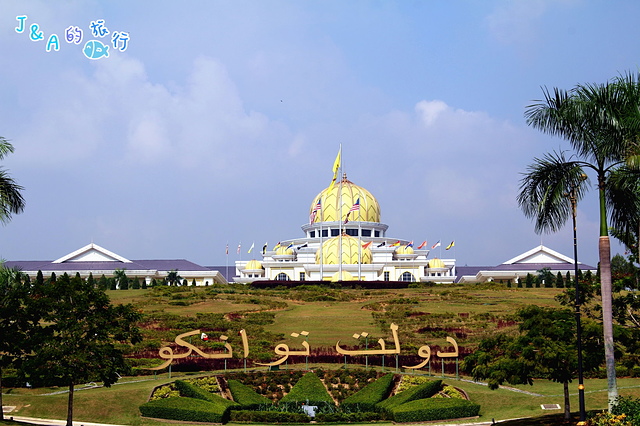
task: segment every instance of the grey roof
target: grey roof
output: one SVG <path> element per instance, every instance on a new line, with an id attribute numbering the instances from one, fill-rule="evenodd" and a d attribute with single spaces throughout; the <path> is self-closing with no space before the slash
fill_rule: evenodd
<path id="1" fill-rule="evenodd" d="M 53 263 L 53 261 L 9 261 L 5 262 L 5 266 L 9 268 L 16 267 L 24 271 L 42 271 L 43 273 L 49 271 L 97 271 L 121 269 L 132 270 L 150 270 L 169 271 L 173 270 L 184 271 L 208 271 L 212 269 L 194 263 L 184 259 L 178 259 L 174 260 L 132 260 L 131 262 L 111 261 L 74 261 L 58 263 Z"/>

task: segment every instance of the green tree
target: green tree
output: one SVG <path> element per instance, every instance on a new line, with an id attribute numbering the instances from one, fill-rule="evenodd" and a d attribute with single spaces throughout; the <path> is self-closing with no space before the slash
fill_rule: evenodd
<path id="1" fill-rule="evenodd" d="M 634 143 L 638 134 L 638 106 L 640 102 L 640 85 L 637 77 L 630 74 L 603 84 L 592 84 L 578 85 L 569 92 L 556 88 L 551 92 L 544 88 L 544 99 L 528 106 L 525 115 L 528 124 L 550 135 L 563 137 L 568 140 L 573 151 L 568 159 L 563 152 L 547 153 L 530 165 L 521 182 L 518 201 L 525 215 L 535 219 L 535 232 L 556 232 L 571 218 L 572 210 L 568 194 L 573 192 L 577 200 L 581 200 L 590 187 L 586 172 L 590 171 L 596 175 L 600 206 L 600 227 L 599 250 L 605 355 L 608 383 L 609 408 L 613 405 L 617 394 L 612 320 L 610 247 L 608 214 L 614 228 L 624 230 L 629 228 L 628 216 L 616 212 L 640 211 L 639 195 L 617 185 L 612 177 L 617 170 L 626 166 L 626 161 L 633 155 Z"/>
<path id="2" fill-rule="evenodd" d="M 172 270 L 167 274 L 166 279 L 166 280 L 171 286 L 178 285 L 180 282 L 181 278 L 177 270 Z"/>
<path id="3" fill-rule="evenodd" d="M 528 272 L 525 281 L 526 284 L 525 285 L 526 288 L 531 288 L 533 287 L 534 277 L 529 273 Z"/>
<path id="4" fill-rule="evenodd" d="M 24 210 L 25 202 L 21 194 L 23 187 L 19 186 L 10 176 L 4 168 L 0 168 L 0 223 L 5 224 L 10 221 L 13 214 L 19 214 Z M 2 137 L 0 137 L 0 160 L 4 159 L 7 154 L 15 152 L 12 144 Z"/>
<path id="5" fill-rule="evenodd" d="M 25 305 L 29 297 L 31 287 L 24 284 L 25 275 L 18 270 L 4 267 L 3 262 L 0 261 L 0 406 L 2 406 L 2 385 L 3 369 L 11 365 L 16 366 L 29 352 L 27 341 L 30 331 L 40 319 L 36 316 L 32 316 L 33 311 L 25 311 Z M 4 419 L 3 414 L 0 412 L 0 419 Z"/>
<path id="6" fill-rule="evenodd" d="M 555 282 L 557 288 L 564 288 L 565 286 L 564 279 L 560 271 L 559 273 L 558 271 Z"/>
<path id="7" fill-rule="evenodd" d="M 114 272 L 114 279 L 116 283 L 116 288 L 120 289 L 121 290 L 127 290 L 129 287 L 129 279 L 126 274 L 126 270 L 124 269 L 115 269 Z"/>
<path id="8" fill-rule="evenodd" d="M 78 277 L 71 278 L 66 273 L 56 281 L 47 283 L 44 287 L 43 297 L 38 299 L 43 318 L 38 329 L 32 336 L 39 341 L 37 349 L 29 360 L 29 370 L 34 376 L 49 380 L 61 380 L 69 386 L 67 426 L 72 426 L 74 386 L 92 380 L 99 380 L 107 387 L 116 382 L 120 374 L 126 374 L 128 367 L 123 356 L 123 345 L 140 342 L 142 336 L 136 324 L 140 319 L 140 314 L 130 305 L 112 305 L 104 291 L 88 285 L 86 281 Z"/>
<path id="9" fill-rule="evenodd" d="M 534 378 L 543 378 L 563 384 L 564 394 L 565 418 L 570 418 L 569 384 L 577 374 L 577 352 L 575 338 L 576 325 L 573 312 L 566 309 L 545 308 L 532 305 L 520 309 L 516 314 L 520 324 L 517 333 L 498 333 L 482 340 L 477 351 L 467 356 L 463 361 L 462 370 L 471 373 L 475 380 L 486 380 L 491 389 L 496 389 L 504 383 L 515 384 L 533 384 Z M 592 322 L 584 323 L 583 337 L 588 343 L 589 352 L 584 351 L 583 365 L 586 372 L 595 369 L 599 366 L 602 355 L 602 345 L 597 346 L 602 329 Z"/>

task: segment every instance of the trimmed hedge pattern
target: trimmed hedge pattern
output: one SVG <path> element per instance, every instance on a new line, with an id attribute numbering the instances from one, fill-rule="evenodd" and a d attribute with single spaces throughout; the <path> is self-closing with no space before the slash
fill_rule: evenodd
<path id="1" fill-rule="evenodd" d="M 477 416 L 481 406 L 466 400 L 452 398 L 421 399 L 414 400 L 395 407 L 391 409 L 394 422 L 419 422 L 436 420 L 460 418 Z"/>
<path id="2" fill-rule="evenodd" d="M 177 380 L 173 383 L 175 384 L 175 388 L 179 391 L 181 396 L 191 398 L 199 399 L 207 401 L 216 402 L 215 396 L 216 397 L 221 400 L 229 402 L 229 401 L 219 396 L 205 390 L 195 385 L 182 380 Z"/>
<path id="3" fill-rule="evenodd" d="M 442 387 L 442 380 L 435 380 L 407 389 L 377 404 L 378 408 L 388 412 L 392 410 L 393 408 L 414 400 L 429 398 L 438 392 L 439 392 Z"/>
<path id="4" fill-rule="evenodd" d="M 229 418 L 229 405 L 225 405 L 188 397 L 172 397 L 148 402 L 139 407 L 141 414 L 146 417 L 169 419 L 172 420 L 202 422 L 223 423 L 227 422 Z"/>
<path id="5" fill-rule="evenodd" d="M 243 410 L 235 411 L 231 411 L 230 420 L 236 422 L 249 422 L 273 424 L 280 423 L 309 423 L 312 419 L 305 414 L 275 411 L 253 411 Z"/>
<path id="6" fill-rule="evenodd" d="M 386 399 L 391 392 L 394 381 L 394 374 L 390 373 L 365 386 L 359 391 L 343 400 L 341 404 L 341 407 L 347 408 L 364 412 L 373 412 L 377 411 L 376 404 Z"/>
<path id="7" fill-rule="evenodd" d="M 320 405 L 323 403 L 335 404 L 333 400 L 322 382 L 315 373 L 310 372 L 306 374 L 292 387 L 290 392 L 281 399 L 280 402 L 287 402 L 304 403 L 308 405 Z"/>
<path id="8" fill-rule="evenodd" d="M 233 397 L 234 401 L 240 405 L 243 410 L 256 409 L 260 406 L 273 404 L 271 400 L 259 394 L 252 389 L 236 380 L 230 379 L 227 382 L 229 389 Z"/>

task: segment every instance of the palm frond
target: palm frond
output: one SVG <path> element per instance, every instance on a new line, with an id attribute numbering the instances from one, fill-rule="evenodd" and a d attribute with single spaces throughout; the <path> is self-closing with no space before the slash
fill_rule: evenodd
<path id="1" fill-rule="evenodd" d="M 560 229 L 571 215 L 571 202 L 569 196 L 574 189 L 577 201 L 581 200 L 588 188 L 589 184 L 583 169 L 584 163 L 577 161 L 567 161 L 563 153 L 547 153 L 544 157 L 534 159 L 534 163 L 529 166 L 520 183 L 520 190 L 517 200 L 526 217 L 535 219 L 535 229 L 536 233 L 549 232 L 554 232 Z"/>

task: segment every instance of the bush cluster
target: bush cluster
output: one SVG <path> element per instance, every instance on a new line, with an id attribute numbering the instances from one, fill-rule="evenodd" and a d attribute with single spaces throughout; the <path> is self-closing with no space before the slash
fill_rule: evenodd
<path id="1" fill-rule="evenodd" d="M 425 399 L 417 399 L 391 408 L 392 417 L 395 422 L 418 422 L 456 418 L 473 417 L 478 415 L 480 409 L 479 405 L 466 400 L 454 398 L 436 399 L 429 398 Z"/>
<path id="2" fill-rule="evenodd" d="M 160 418 L 173 420 L 202 422 L 223 423 L 227 422 L 229 418 L 229 407 L 235 404 L 231 401 L 220 398 L 222 401 L 216 402 L 212 402 L 199 399 L 184 397 L 171 397 L 147 402 L 139 407 L 141 414 L 146 417 Z"/>
<path id="3" fill-rule="evenodd" d="M 262 405 L 271 404 L 271 400 L 259 394 L 247 386 L 236 380 L 230 379 L 227 383 L 232 396 L 235 402 L 239 404 L 244 410 L 254 410 Z"/>
<path id="4" fill-rule="evenodd" d="M 291 389 L 292 390 L 279 401 L 282 402 L 292 402 L 310 405 L 320 405 L 324 403 L 333 404 L 333 400 L 322 382 L 315 373 L 309 372 L 302 377 Z"/>
<path id="5" fill-rule="evenodd" d="M 377 412 L 376 404 L 386 399 L 391 392 L 394 382 L 394 375 L 389 373 L 364 387 L 359 391 L 343 400 L 340 406 L 346 409 L 356 409 L 359 411 Z"/>
<path id="6" fill-rule="evenodd" d="M 429 398 L 441 390 L 442 386 L 442 380 L 435 380 L 416 386 L 412 387 L 397 394 L 377 404 L 378 408 L 386 412 L 391 413 L 394 408 L 411 401 L 421 399 Z"/>

